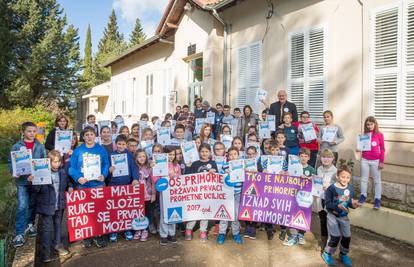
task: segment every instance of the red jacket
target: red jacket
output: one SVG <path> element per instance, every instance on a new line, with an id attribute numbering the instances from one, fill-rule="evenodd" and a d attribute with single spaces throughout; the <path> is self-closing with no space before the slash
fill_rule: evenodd
<path id="1" fill-rule="evenodd" d="M 301 122 L 292 122 L 292 124 L 298 128 L 298 132 L 299 146 L 301 148 L 307 148 L 312 151 L 318 151 L 319 149 L 319 144 L 317 141 L 317 139 L 313 140 L 310 142 L 309 143 L 305 143 L 300 127 L 301 124 L 304 124 Z M 319 129 L 317 125 L 313 123 L 312 123 L 315 130 L 316 136 L 318 136 Z"/>

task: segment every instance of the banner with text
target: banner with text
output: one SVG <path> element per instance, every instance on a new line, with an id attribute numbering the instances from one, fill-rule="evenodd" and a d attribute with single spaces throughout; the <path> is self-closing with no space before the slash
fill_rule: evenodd
<path id="1" fill-rule="evenodd" d="M 265 173 L 251 172 L 246 172 L 242 192 L 239 212 L 238 216 L 240 220 L 260 222 L 282 225 L 306 231 L 310 230 L 311 216 L 311 207 L 313 199 L 312 192 L 312 180 L 299 177 Z"/>
<path id="2" fill-rule="evenodd" d="M 113 232 L 119 232 L 132 229 L 132 224 L 135 219 L 140 219 L 145 216 L 144 209 L 144 184 L 135 186 L 129 185 L 104 187 L 76 190 L 71 193 L 66 195 L 67 201 L 67 210 L 69 238 L 71 242 L 83 239 L 106 234 Z"/>
<path id="3" fill-rule="evenodd" d="M 177 223 L 196 220 L 222 220 L 231 221 L 235 219 L 234 200 L 234 188 L 226 185 L 223 174 L 205 172 L 201 173 L 184 175 L 174 178 L 169 178 L 168 182 L 168 186 L 162 193 L 162 200 L 164 216 L 165 223 Z"/>

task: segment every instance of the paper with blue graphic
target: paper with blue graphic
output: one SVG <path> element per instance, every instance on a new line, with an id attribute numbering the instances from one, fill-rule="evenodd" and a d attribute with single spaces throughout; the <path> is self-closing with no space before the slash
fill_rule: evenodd
<path id="1" fill-rule="evenodd" d="M 204 123 L 206 123 L 206 119 L 204 118 L 196 118 L 195 125 L 195 134 L 200 134 L 201 128 Z"/>
<path id="2" fill-rule="evenodd" d="M 288 170 L 289 175 L 292 176 L 302 176 L 303 174 L 303 167 L 298 156 L 294 155 L 289 155 Z"/>
<path id="3" fill-rule="evenodd" d="M 275 174 L 279 174 L 282 170 L 283 172 L 283 165 L 284 157 L 282 156 L 269 156 L 267 160 L 267 166 L 266 170 L 268 173 Z"/>
<path id="4" fill-rule="evenodd" d="M 213 157 L 216 163 L 218 170 L 219 173 L 223 173 L 223 167 L 225 166 L 226 162 L 226 157 L 224 156 L 215 156 Z"/>
<path id="5" fill-rule="evenodd" d="M 154 141 L 152 140 L 145 140 L 147 141 L 142 140 L 140 143 L 140 148 L 145 150 L 145 151 L 149 158 L 152 158 L 152 150 L 154 143 Z"/>
<path id="6" fill-rule="evenodd" d="M 199 156 L 196 145 L 195 141 L 188 141 L 181 143 L 181 148 L 183 153 L 183 157 L 185 164 L 190 164 L 198 160 L 199 160 Z"/>
<path id="7" fill-rule="evenodd" d="M 121 154 L 117 154 L 111 155 L 111 162 L 113 167 L 115 167 L 115 168 L 112 174 L 113 177 L 127 176 L 129 175 L 129 171 L 127 154 L 125 153 Z"/>
<path id="8" fill-rule="evenodd" d="M 71 131 L 66 131 L 56 130 L 55 137 L 55 149 L 62 153 L 63 154 L 65 154 L 71 149 L 73 132 Z"/>
<path id="9" fill-rule="evenodd" d="M 275 122 L 276 120 L 276 116 L 274 115 L 267 114 L 266 116 L 266 120 L 269 124 L 269 127 L 271 131 L 276 131 L 276 126 Z"/>
<path id="10" fill-rule="evenodd" d="M 97 180 L 99 176 L 101 176 L 102 175 L 101 170 L 101 166 L 100 155 L 96 154 L 83 153 L 83 171 L 84 177 L 88 180 Z"/>
<path id="11" fill-rule="evenodd" d="M 52 184 L 50 161 L 50 159 L 48 158 L 43 158 L 39 159 L 33 159 L 32 162 L 32 174 L 33 178 L 32 183 L 34 185 L 43 185 Z"/>
<path id="12" fill-rule="evenodd" d="M 247 171 L 257 172 L 257 162 L 256 158 L 247 158 L 249 159 L 244 159 L 245 169 Z"/>
<path id="13" fill-rule="evenodd" d="M 23 175 L 29 175 L 31 174 L 32 154 L 30 149 L 26 149 L 24 146 L 23 149 L 16 151 L 11 151 L 11 160 L 12 164 L 13 176 L 16 177 Z"/>
<path id="14" fill-rule="evenodd" d="M 229 162 L 230 180 L 231 183 L 242 182 L 244 182 L 245 176 L 244 160 L 243 159 L 239 159 L 237 160 L 233 160 Z"/>
<path id="15" fill-rule="evenodd" d="M 171 131 L 169 127 L 160 127 L 158 131 L 157 132 L 157 142 L 163 146 L 170 145 L 171 141 Z"/>
<path id="16" fill-rule="evenodd" d="M 259 121 L 259 138 L 262 139 L 267 139 L 271 138 L 271 133 L 269 123 L 268 121 Z"/>
<path id="17" fill-rule="evenodd" d="M 357 149 L 360 151 L 370 151 L 371 149 L 371 135 L 369 134 L 359 134 L 357 138 Z"/>
<path id="18" fill-rule="evenodd" d="M 215 112 L 210 111 L 208 112 L 207 113 L 205 122 L 213 125 L 215 121 Z"/>
<path id="19" fill-rule="evenodd" d="M 222 134 L 220 138 L 222 143 L 224 144 L 226 151 L 230 148 L 233 140 L 233 137 L 230 135 L 228 135 Z"/>
<path id="20" fill-rule="evenodd" d="M 168 176 L 168 154 L 166 153 L 155 153 L 157 154 L 153 154 L 153 159 L 155 164 L 153 168 L 153 176 Z"/>

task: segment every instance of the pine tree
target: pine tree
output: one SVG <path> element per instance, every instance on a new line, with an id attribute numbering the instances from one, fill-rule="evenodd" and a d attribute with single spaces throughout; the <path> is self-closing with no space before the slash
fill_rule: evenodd
<path id="1" fill-rule="evenodd" d="M 96 76 L 95 84 L 100 84 L 106 81 L 110 80 L 111 73 L 109 68 L 105 68 L 100 66 L 112 58 L 118 55 L 126 49 L 126 45 L 124 40 L 124 36 L 118 31 L 118 27 L 116 15 L 114 10 L 112 10 L 107 26 L 104 30 L 104 34 L 100 41 L 98 45 L 98 51 L 95 56 L 94 65 L 94 72 Z"/>
<path id="2" fill-rule="evenodd" d="M 91 33 L 91 29 L 89 24 L 87 30 L 86 34 L 86 38 L 84 51 L 83 68 L 82 83 L 82 87 L 83 89 L 87 89 L 91 88 L 94 84 L 93 66 L 92 63 L 92 48 Z"/>
<path id="3" fill-rule="evenodd" d="M 139 44 L 145 41 L 146 37 L 145 32 L 144 34 L 140 19 L 138 18 L 137 17 L 135 24 L 134 29 L 130 36 L 129 47 L 131 47 Z"/>

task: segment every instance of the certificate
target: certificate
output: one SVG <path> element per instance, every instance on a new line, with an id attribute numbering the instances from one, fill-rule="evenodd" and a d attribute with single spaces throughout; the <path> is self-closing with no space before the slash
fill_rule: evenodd
<path id="1" fill-rule="evenodd" d="M 22 149 L 17 151 L 11 151 L 11 158 L 12 164 L 13 176 L 17 177 L 23 175 L 30 175 L 32 170 L 32 154 L 30 149 L 26 149 L 25 147 L 22 147 Z"/>
<path id="2" fill-rule="evenodd" d="M 128 176 L 129 174 L 128 161 L 127 154 L 125 153 L 121 154 L 117 154 L 111 155 L 111 163 L 114 168 L 115 166 L 115 169 L 112 174 L 113 177 Z"/>
<path id="3" fill-rule="evenodd" d="M 226 151 L 230 148 L 233 140 L 233 137 L 230 135 L 226 135 L 222 134 L 220 137 L 221 142 L 224 144 Z"/>
<path id="4" fill-rule="evenodd" d="M 172 133 L 175 131 L 176 124 L 176 120 L 172 120 L 171 119 L 170 124 L 171 122 L 170 129 Z M 175 138 L 175 135 L 174 136 Z"/>
<path id="5" fill-rule="evenodd" d="M 166 153 L 157 153 L 153 155 L 153 158 L 155 165 L 153 168 L 153 175 L 156 176 L 168 176 L 168 154 Z"/>
<path id="6" fill-rule="evenodd" d="M 202 127 L 206 120 L 205 118 L 196 118 L 195 125 L 195 134 L 200 134 L 201 130 L 201 126 Z"/>
<path id="7" fill-rule="evenodd" d="M 109 120 L 101 120 L 103 121 L 98 121 L 99 132 L 100 132 L 102 127 L 106 126 L 110 128 L 108 129 L 111 129 L 111 121 Z"/>
<path id="8" fill-rule="evenodd" d="M 257 160 L 254 158 L 250 158 L 248 159 L 244 159 L 245 169 L 247 171 L 257 172 Z"/>
<path id="9" fill-rule="evenodd" d="M 259 138 L 263 140 L 263 139 L 267 139 L 271 138 L 271 133 L 269 123 L 268 121 L 259 121 Z"/>
<path id="10" fill-rule="evenodd" d="M 124 120 L 123 118 L 119 118 L 115 119 L 115 122 L 117 126 L 117 133 L 119 133 L 121 127 L 125 125 Z"/>
<path id="11" fill-rule="evenodd" d="M 323 185 L 323 178 L 318 176 L 314 176 L 312 180 L 312 195 L 318 197 L 322 198 L 324 194 Z"/>
<path id="12" fill-rule="evenodd" d="M 97 180 L 100 175 L 101 177 L 101 166 L 100 155 L 94 154 L 84 153 L 83 156 L 83 171 L 84 177 L 88 180 Z"/>
<path id="13" fill-rule="evenodd" d="M 283 156 L 270 156 L 267 161 L 267 167 L 266 169 L 268 173 L 277 174 L 279 174 L 282 170 L 283 172 Z"/>
<path id="14" fill-rule="evenodd" d="M 214 139 L 210 138 L 207 140 L 207 144 L 209 144 L 211 148 L 211 151 L 214 151 L 214 145 L 217 141 Z"/>
<path id="15" fill-rule="evenodd" d="M 154 126 L 154 131 L 158 131 L 161 127 L 162 122 L 159 118 L 158 120 L 156 120 L 153 126 Z"/>
<path id="16" fill-rule="evenodd" d="M 199 156 L 196 145 L 195 141 L 186 141 L 181 144 L 182 151 L 183 153 L 183 157 L 185 164 L 189 164 L 199 160 Z"/>
<path id="17" fill-rule="evenodd" d="M 33 177 L 32 184 L 35 185 L 43 185 L 52 184 L 51 170 L 50 163 L 50 159 L 48 158 L 42 158 L 40 159 L 33 159 L 32 162 L 32 173 Z"/>
<path id="18" fill-rule="evenodd" d="M 312 123 L 309 123 L 305 124 L 301 124 L 301 128 L 302 132 L 305 142 L 309 142 L 313 140 L 316 140 L 317 138 L 316 132 L 314 128 Z"/>
<path id="19" fill-rule="evenodd" d="M 141 120 L 139 121 L 138 122 L 140 129 L 141 133 L 145 128 L 148 128 L 148 121 Z"/>
<path id="20" fill-rule="evenodd" d="M 357 138 L 357 149 L 360 151 L 370 151 L 371 149 L 371 135 L 369 134 L 359 134 Z"/>
<path id="21" fill-rule="evenodd" d="M 73 132 L 71 131 L 66 131 L 56 130 L 55 137 L 55 149 L 62 153 L 63 154 L 67 153 L 71 148 L 72 142 L 72 138 Z"/>
<path id="22" fill-rule="evenodd" d="M 289 159 L 288 168 L 289 175 L 294 176 L 302 176 L 303 174 L 303 167 L 298 156 L 294 155 L 289 155 Z"/>
<path id="23" fill-rule="evenodd" d="M 215 114 L 216 116 L 215 112 L 209 111 L 208 113 L 207 111 L 206 119 L 206 123 L 208 123 L 214 125 L 215 121 Z"/>
<path id="24" fill-rule="evenodd" d="M 335 139 L 337 134 L 338 128 L 336 127 L 330 127 L 328 126 L 323 129 L 322 141 L 325 142 L 334 142 Z"/>
<path id="25" fill-rule="evenodd" d="M 230 182 L 234 183 L 239 182 L 244 182 L 245 178 L 244 161 L 245 160 L 239 159 L 238 160 L 234 160 L 229 162 L 230 180 Z"/>
<path id="26" fill-rule="evenodd" d="M 152 148 L 154 144 L 154 141 L 152 140 L 145 140 L 147 141 L 142 140 L 140 143 L 140 146 L 142 150 L 143 148 L 150 159 L 152 156 Z"/>
<path id="27" fill-rule="evenodd" d="M 260 102 L 266 99 L 267 95 L 267 91 L 263 90 L 264 89 L 259 89 L 257 92 L 256 98 L 258 102 L 259 101 Z"/>
<path id="28" fill-rule="evenodd" d="M 233 137 L 234 137 L 238 136 L 237 127 L 238 129 L 239 120 L 235 118 L 231 121 L 230 127 L 231 125 L 231 133 Z"/>
<path id="29" fill-rule="evenodd" d="M 276 119 L 275 115 L 273 115 L 267 114 L 266 116 L 266 120 L 269 124 L 270 131 L 276 131 L 276 125 L 275 123 Z"/>
<path id="30" fill-rule="evenodd" d="M 266 170 L 267 168 L 268 160 L 270 156 L 271 155 L 262 155 L 261 157 L 260 155 L 261 164 L 263 168 L 264 169 Z"/>
<path id="31" fill-rule="evenodd" d="M 163 146 L 170 145 L 171 141 L 171 132 L 169 127 L 160 127 L 158 131 L 157 132 L 157 142 Z"/>
<path id="32" fill-rule="evenodd" d="M 223 173 L 223 168 L 226 163 L 226 157 L 222 156 L 214 156 L 214 159 L 216 163 L 218 170 L 219 173 Z"/>

